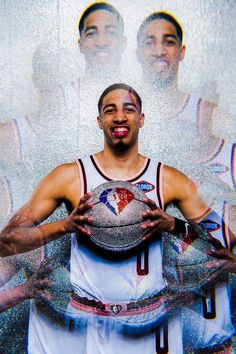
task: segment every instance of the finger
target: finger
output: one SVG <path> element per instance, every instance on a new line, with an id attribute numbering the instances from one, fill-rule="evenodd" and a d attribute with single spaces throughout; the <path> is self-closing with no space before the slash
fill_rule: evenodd
<path id="1" fill-rule="evenodd" d="M 79 224 L 83 225 L 84 224 L 91 224 L 94 220 L 94 218 L 90 216 L 84 215 L 86 216 L 80 215 L 78 215 L 78 216 L 74 218 L 74 221 Z"/>
<path id="2" fill-rule="evenodd" d="M 159 209 L 154 201 L 148 198 L 144 198 L 143 201 L 145 203 L 149 206 L 152 210 Z"/>
<path id="3" fill-rule="evenodd" d="M 154 210 L 149 210 L 142 212 L 142 217 L 145 219 L 156 219 L 161 216 L 161 211 L 160 209 L 156 209 Z"/>
<path id="4" fill-rule="evenodd" d="M 86 202 L 88 203 L 79 204 L 75 207 L 73 211 L 75 215 L 76 214 L 82 214 L 86 211 L 92 208 L 93 207 L 93 203 L 91 202 Z"/>
<path id="5" fill-rule="evenodd" d="M 51 301 L 53 300 L 53 296 L 47 291 L 37 291 L 37 296 L 43 299 L 45 299 Z"/>
<path id="6" fill-rule="evenodd" d="M 78 227 L 78 232 L 83 234 L 87 236 L 91 236 L 91 231 L 85 227 L 81 225 L 78 225 L 77 229 Z"/>
<path id="7" fill-rule="evenodd" d="M 158 229 L 158 226 L 155 227 L 150 229 L 151 228 L 145 227 L 147 228 L 142 228 L 144 232 L 144 235 L 142 237 L 142 241 L 144 241 L 150 238 L 154 235 L 158 238 L 161 237 L 161 233 Z M 146 226 L 145 224 L 144 226 Z"/>
<path id="8" fill-rule="evenodd" d="M 225 259 L 229 258 L 229 256 L 227 252 L 226 253 L 224 249 L 219 249 L 221 250 L 211 250 L 207 252 L 208 255 L 221 259 Z"/>
<path id="9" fill-rule="evenodd" d="M 209 270 L 219 267 L 220 264 L 222 264 L 222 260 L 218 259 L 212 259 L 212 260 L 205 262 L 204 265 L 206 268 L 207 269 Z"/>
<path id="10" fill-rule="evenodd" d="M 209 235 L 207 238 L 207 241 L 213 246 L 217 249 L 222 249 L 223 247 L 222 243 L 217 239 Z"/>
<path id="11" fill-rule="evenodd" d="M 87 202 L 88 200 L 88 199 L 92 198 L 93 194 L 90 192 L 87 193 L 83 196 L 80 198 L 79 204 L 83 204 Z"/>
<path id="12" fill-rule="evenodd" d="M 152 229 L 152 230 L 158 226 L 159 222 L 158 220 L 154 220 L 152 221 L 143 223 L 142 225 L 141 223 L 141 229 L 144 230 L 148 229 Z"/>

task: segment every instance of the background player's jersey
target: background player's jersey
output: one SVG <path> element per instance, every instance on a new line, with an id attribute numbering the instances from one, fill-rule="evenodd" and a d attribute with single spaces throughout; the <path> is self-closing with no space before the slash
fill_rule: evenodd
<path id="1" fill-rule="evenodd" d="M 211 171 L 219 176 L 220 179 L 231 189 L 236 191 L 236 144 L 234 143 L 228 142 L 222 139 L 219 142 L 209 157 L 202 161 L 207 167 Z"/>

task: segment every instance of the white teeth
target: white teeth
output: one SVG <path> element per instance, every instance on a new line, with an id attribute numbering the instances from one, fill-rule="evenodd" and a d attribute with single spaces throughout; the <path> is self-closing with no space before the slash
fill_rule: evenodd
<path id="1" fill-rule="evenodd" d="M 129 130 L 125 127 L 117 127 L 113 129 L 115 130 L 113 131 L 120 132 L 125 132 Z"/>

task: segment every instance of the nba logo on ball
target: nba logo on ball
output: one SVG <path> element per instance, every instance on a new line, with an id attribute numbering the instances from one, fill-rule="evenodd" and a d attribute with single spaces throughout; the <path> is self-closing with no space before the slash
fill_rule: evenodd
<path id="1" fill-rule="evenodd" d="M 142 212 L 151 209 L 143 200 L 146 196 L 140 189 L 140 188 L 127 182 L 121 181 L 110 181 L 99 186 L 92 191 L 93 195 L 91 200 L 94 206 L 85 213 L 93 218 L 93 223 L 85 226 L 91 231 L 90 240 L 97 246 L 103 250 L 115 252 L 122 252 L 130 250 L 134 248 L 140 244 L 144 235 L 148 230 L 143 231 L 141 225 L 145 222 L 142 216 Z"/>
<path id="2" fill-rule="evenodd" d="M 117 187 L 118 188 L 114 188 L 114 190 L 110 188 L 103 191 L 99 198 L 100 201 L 106 205 L 108 209 L 116 215 L 119 215 L 130 202 L 134 199 L 134 195 L 132 192 L 125 188 L 121 188 Z"/>

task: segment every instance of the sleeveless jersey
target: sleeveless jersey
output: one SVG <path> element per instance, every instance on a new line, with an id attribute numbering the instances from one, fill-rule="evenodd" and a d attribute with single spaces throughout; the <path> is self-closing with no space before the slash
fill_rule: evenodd
<path id="1" fill-rule="evenodd" d="M 162 266 L 161 243 L 159 240 L 154 242 L 149 246 L 148 265 L 148 269 L 145 276 L 138 275 L 137 268 L 137 255 L 131 257 L 131 258 L 119 261 L 108 261 L 96 254 L 83 244 L 78 244 L 76 235 L 72 235 L 71 260 L 71 282 L 75 292 L 82 296 L 102 301 L 102 302 L 138 300 L 149 297 L 161 290 L 166 285 L 162 276 Z M 163 209 L 162 185 L 161 181 L 162 165 L 148 159 L 147 158 L 144 169 L 135 177 L 128 181 L 137 185 L 148 193 L 148 197 L 154 200 Z M 78 161 L 78 165 L 82 184 L 82 194 L 111 179 L 103 173 L 99 167 L 94 155 L 90 157 Z"/>
<path id="2" fill-rule="evenodd" d="M 201 162 L 205 164 L 209 170 L 218 175 L 221 180 L 231 189 L 236 190 L 236 144 L 234 143 L 228 142 L 222 139 L 220 141 L 212 152 L 210 156 L 206 159 Z"/>
<path id="3" fill-rule="evenodd" d="M 69 347 L 70 354 L 91 353 L 96 354 L 128 354 L 132 353 L 141 354 L 179 354 L 183 353 L 182 342 L 182 329 L 179 317 L 175 316 L 156 329 L 144 334 L 142 332 L 137 335 L 127 335 L 121 332 L 121 325 L 110 317 L 84 313 L 68 305 L 68 315 L 73 314 L 73 327 L 70 320 L 64 327 L 57 326 L 38 313 L 35 308 L 31 308 L 31 316 L 29 328 L 29 354 L 67 354 Z M 149 251 L 125 260 L 111 261 L 103 258 L 94 253 L 82 243 L 78 243 L 76 235 L 73 233 L 71 243 L 71 281 L 74 291 L 83 298 L 102 301 L 103 303 L 112 302 L 129 302 L 150 297 L 165 287 L 165 282 L 162 275 L 162 257 L 161 240 L 155 241 L 149 246 Z M 155 200 L 156 204 L 163 208 L 162 179 L 163 164 L 146 159 L 142 171 L 128 181 L 139 186 L 151 199 Z M 78 161 L 78 165 L 81 182 L 81 195 L 105 182 L 112 180 L 100 168 L 95 157 L 91 156 Z M 78 315 L 79 322 L 75 321 Z M 80 323 L 82 318 L 84 322 Z"/>

